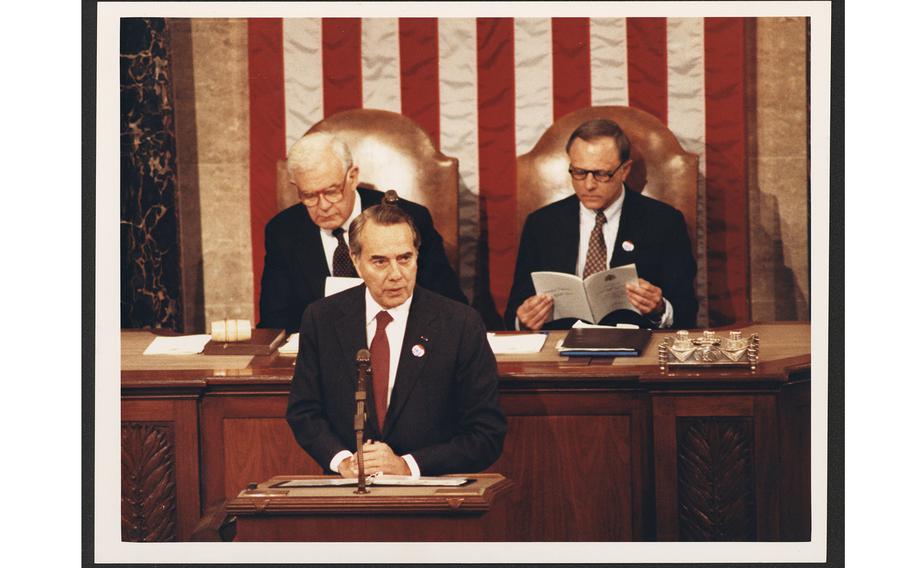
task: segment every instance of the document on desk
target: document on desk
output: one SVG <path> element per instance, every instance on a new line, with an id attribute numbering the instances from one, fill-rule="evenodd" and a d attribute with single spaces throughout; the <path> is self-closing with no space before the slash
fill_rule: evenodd
<path id="1" fill-rule="evenodd" d="M 284 355 L 297 355 L 299 348 L 299 332 L 295 332 L 289 336 L 286 343 L 278 347 L 279 354 Z"/>
<path id="2" fill-rule="evenodd" d="M 364 281 L 358 277 L 343 277 L 327 276 L 325 283 L 325 295 L 326 297 L 359 285 Z"/>
<path id="3" fill-rule="evenodd" d="M 547 338 L 547 334 L 542 333 L 498 334 L 489 331 L 486 336 L 494 354 L 506 354 L 535 353 L 540 352 Z"/>
<path id="4" fill-rule="evenodd" d="M 409 476 L 393 475 L 368 476 L 366 485 L 387 486 L 459 486 L 467 484 L 470 480 L 462 477 L 424 477 L 414 478 Z M 273 486 L 275 488 L 322 487 L 349 486 L 356 486 L 359 481 L 355 478 L 328 477 L 330 478 L 301 479 L 287 480 Z"/>
<path id="5" fill-rule="evenodd" d="M 142 355 L 180 355 L 197 354 L 202 353 L 205 346 L 211 339 L 211 335 L 199 334 L 200 335 L 177 336 L 159 336 L 154 339 L 144 351 Z"/>

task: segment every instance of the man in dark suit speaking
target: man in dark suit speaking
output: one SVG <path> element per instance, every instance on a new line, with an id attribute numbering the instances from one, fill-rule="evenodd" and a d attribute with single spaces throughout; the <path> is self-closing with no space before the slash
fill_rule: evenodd
<path id="1" fill-rule="evenodd" d="M 491 465 L 500 455 L 507 424 L 498 402 L 498 379 L 496 365 L 481 318 L 474 310 L 416 285 L 421 235 L 408 215 L 395 206 L 383 204 L 367 208 L 350 226 L 351 258 L 364 284 L 310 304 L 302 317 L 299 350 L 286 417 L 298 442 L 323 468 L 351 478 L 358 474 L 354 425 L 357 351 L 369 345 L 373 375 L 372 389 L 367 394 L 368 416 L 363 453 L 365 472 L 415 476 L 479 471 Z"/>
<path id="2" fill-rule="evenodd" d="M 270 220 L 265 229 L 265 260 L 261 283 L 259 328 L 282 328 L 290 332 L 297 332 L 302 312 L 309 304 L 325 295 L 325 283 L 328 276 L 357 276 L 350 261 L 347 234 L 352 221 L 363 209 L 381 202 L 382 192 L 358 186 L 359 172 L 348 147 L 341 140 L 324 133 L 314 133 L 303 136 L 288 151 L 287 167 L 291 182 L 296 186 L 301 203 L 285 209 Z M 420 257 L 416 281 L 422 286 L 461 302 L 468 302 L 458 285 L 458 280 L 445 255 L 442 238 L 435 229 L 428 209 L 400 198 L 398 205 L 413 218 L 421 237 Z"/>
<path id="3" fill-rule="evenodd" d="M 570 165 L 569 173 L 575 194 L 537 210 L 528 216 L 523 228 L 512 287 L 505 314 L 505 325 L 535 330 L 545 327 L 568 327 L 573 321 L 557 320 L 544 326 L 553 310 L 553 299 L 547 295 L 536 294 L 530 273 L 538 271 L 564 272 L 584 277 L 606 269 L 635 263 L 639 279 L 637 285 L 626 285 L 626 296 L 641 315 L 626 309 L 607 315 L 602 323 L 628 322 L 651 328 L 662 327 L 690 328 L 695 326 L 698 306 L 693 285 L 696 268 L 683 215 L 671 206 L 623 188 L 631 167 L 629 140 L 617 124 L 611 120 L 598 119 L 581 124 L 570 136 L 566 145 Z"/>

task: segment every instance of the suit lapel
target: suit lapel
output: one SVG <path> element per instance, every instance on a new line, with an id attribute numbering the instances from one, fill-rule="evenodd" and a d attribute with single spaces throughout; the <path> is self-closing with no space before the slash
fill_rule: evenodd
<path id="1" fill-rule="evenodd" d="M 621 212 L 618 230 L 612 253 L 610 267 L 616 267 L 635 263 L 637 256 L 635 250 L 625 251 L 621 243 L 628 241 L 635 247 L 639 238 L 639 232 L 642 225 L 640 214 L 640 196 L 627 188 Z"/>
<path id="2" fill-rule="evenodd" d="M 393 390 L 383 430 L 383 438 L 388 437 L 419 378 L 426 359 L 431 356 L 434 346 L 444 340 L 435 322 L 437 312 L 428 304 L 421 288 L 415 286 L 414 297 L 410 309 Z M 420 344 L 424 349 L 416 355 L 411 349 Z"/>
<path id="3" fill-rule="evenodd" d="M 296 243 L 293 249 L 297 259 L 296 266 L 304 267 L 303 276 L 315 298 L 324 297 L 325 280 L 329 274 L 329 268 L 326 261 L 319 228 L 310 218 L 305 208 L 301 205 L 300 218 L 296 224 L 297 228 Z"/>
<path id="4" fill-rule="evenodd" d="M 353 401 L 357 377 L 356 352 L 363 348 L 367 348 L 365 315 L 365 285 L 362 284 L 352 289 L 350 299 L 339 318 L 334 322 L 335 334 L 338 345 L 340 357 L 348 359 L 339 367 L 344 370 L 338 380 L 344 382 L 341 386 L 343 392 L 350 392 L 350 397 Z M 373 410 L 371 389 L 368 393 L 367 408 L 368 422 L 367 431 L 378 432 L 378 427 Z"/>
<path id="5" fill-rule="evenodd" d="M 361 186 L 358 186 L 357 190 L 361 198 L 361 209 L 364 210 L 369 207 L 380 203 L 381 199 L 384 193 Z"/>
<path id="6" fill-rule="evenodd" d="M 552 233 L 554 241 L 554 250 L 561 251 L 556 260 L 557 271 L 572 274 L 576 271 L 580 235 L 579 222 L 579 199 L 573 195 L 563 201 L 563 206 L 559 208 Z M 558 230 L 557 227 L 566 227 L 566 230 Z"/>

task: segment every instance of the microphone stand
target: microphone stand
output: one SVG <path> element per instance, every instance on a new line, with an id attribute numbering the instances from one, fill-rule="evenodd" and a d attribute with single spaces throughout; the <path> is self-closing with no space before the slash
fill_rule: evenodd
<path id="1" fill-rule="evenodd" d="M 367 415 L 366 411 L 367 383 L 371 378 L 370 353 L 368 349 L 360 349 L 357 353 L 358 376 L 355 394 L 355 405 L 354 428 L 355 432 L 358 474 L 358 487 L 354 494 L 363 494 L 368 493 L 363 462 L 363 438 Z"/>

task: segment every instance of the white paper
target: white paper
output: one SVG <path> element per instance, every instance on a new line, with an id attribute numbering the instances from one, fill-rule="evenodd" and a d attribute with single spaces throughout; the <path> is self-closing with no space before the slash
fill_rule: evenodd
<path id="1" fill-rule="evenodd" d="M 583 280 L 574 274 L 544 271 L 532 272 L 531 277 L 537 294 L 547 294 L 553 297 L 554 303 L 552 314 L 548 321 L 565 318 L 575 318 L 594 323 L 600 321 L 604 316 L 620 309 L 626 309 L 637 312 L 628 299 L 625 288 L 626 283 L 638 284 L 637 267 L 633 264 L 618 267 L 592 274 Z"/>
<path id="2" fill-rule="evenodd" d="M 487 332 L 487 338 L 489 343 L 494 354 L 531 353 L 535 353 L 540 352 L 548 335 L 541 333 L 511 334 L 506 335 Z"/>
<path id="3" fill-rule="evenodd" d="M 589 321 L 595 323 L 599 321 L 605 316 L 617 310 L 625 309 L 640 313 L 631 303 L 628 298 L 625 287 L 627 283 L 638 284 L 637 267 L 633 264 L 614 268 L 591 275 L 583 281 L 593 318 Z"/>
<path id="4" fill-rule="evenodd" d="M 325 296 L 329 296 L 359 285 L 364 282 L 361 278 L 355 277 L 343 277 L 327 276 L 325 283 Z"/>
<path id="5" fill-rule="evenodd" d="M 574 274 L 544 271 L 540 271 L 530 274 L 537 294 L 546 294 L 552 296 L 554 300 L 552 315 L 548 321 L 565 318 L 577 318 L 593 322 L 593 317 L 587 299 L 583 281 Z"/>
<path id="6" fill-rule="evenodd" d="M 202 352 L 205 346 L 211 339 L 211 335 L 199 334 L 201 335 L 177 336 L 170 337 L 160 336 L 156 337 L 144 351 L 142 355 L 178 355 L 197 354 Z"/>
<path id="7" fill-rule="evenodd" d="M 600 325 L 587 323 L 579 320 L 572 325 L 572 328 L 581 328 L 608 329 L 640 329 L 640 326 L 635 324 L 623 323 L 618 323 L 614 326 L 615 325 Z"/>
<path id="8" fill-rule="evenodd" d="M 299 349 L 299 333 L 295 332 L 289 336 L 286 343 L 278 347 L 279 354 L 297 354 Z"/>
<path id="9" fill-rule="evenodd" d="M 458 486 L 466 484 L 469 479 L 462 477 L 415 477 L 400 475 L 385 475 L 380 474 L 366 477 L 366 485 L 387 486 Z M 356 486 L 359 481 L 355 478 L 341 478 L 334 477 L 330 478 L 303 479 L 291 480 L 281 484 L 280 488 L 335 486 Z"/>

